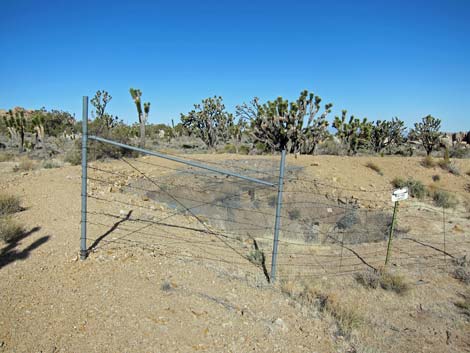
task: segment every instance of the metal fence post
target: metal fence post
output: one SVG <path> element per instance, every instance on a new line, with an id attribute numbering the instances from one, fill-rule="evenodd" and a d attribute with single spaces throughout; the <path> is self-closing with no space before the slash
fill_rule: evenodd
<path id="1" fill-rule="evenodd" d="M 392 222 L 390 228 L 389 236 L 385 261 L 385 266 L 387 265 L 391 252 L 392 238 L 393 238 L 395 223 L 396 223 L 396 219 L 399 203 L 397 200 L 394 204 L 394 209 L 392 218 Z"/>
<path id="2" fill-rule="evenodd" d="M 82 106 L 82 179 L 81 202 L 81 233 L 80 256 L 81 261 L 87 258 L 87 246 L 86 242 L 87 230 L 87 147 L 88 133 L 87 129 L 88 121 L 88 96 L 84 96 Z"/>
<path id="3" fill-rule="evenodd" d="M 277 197 L 276 214 L 274 232 L 273 249 L 272 256 L 271 271 L 271 275 L 270 282 L 274 283 L 276 278 L 277 258 L 278 246 L 280 226 L 280 222 L 282 203 L 282 199 L 284 179 L 284 173 L 286 152 L 284 149 L 281 154 L 280 170 L 279 175 L 278 192 Z"/>

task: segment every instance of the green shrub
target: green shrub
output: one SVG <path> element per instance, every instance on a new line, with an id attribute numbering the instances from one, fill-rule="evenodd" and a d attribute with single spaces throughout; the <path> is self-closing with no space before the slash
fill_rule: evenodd
<path id="1" fill-rule="evenodd" d="M 59 168 L 60 166 L 57 162 L 51 161 L 45 161 L 43 164 L 43 168 L 46 169 L 50 169 Z"/>
<path id="2" fill-rule="evenodd" d="M 76 146 L 73 146 L 75 147 L 70 149 L 65 153 L 64 160 L 64 161 L 73 165 L 77 165 L 81 164 L 81 150 Z"/>
<path id="3" fill-rule="evenodd" d="M 408 187 L 408 190 L 411 197 L 415 197 L 419 199 L 423 199 L 426 195 L 426 188 L 423 183 L 417 180 L 410 178 L 406 180 L 398 177 L 392 180 L 392 185 L 396 188 L 401 188 Z"/>
<path id="4" fill-rule="evenodd" d="M 239 150 L 239 154 L 246 155 L 248 155 L 250 151 L 250 148 L 248 146 L 244 145 L 240 146 Z"/>
<path id="5" fill-rule="evenodd" d="M 255 145 L 255 148 L 260 152 L 267 152 L 268 150 L 268 146 L 265 144 L 261 142 L 257 142 Z"/>
<path id="6" fill-rule="evenodd" d="M 224 153 L 236 153 L 237 149 L 236 151 L 236 146 L 235 146 L 232 144 L 226 144 L 224 147 Z"/>
<path id="7" fill-rule="evenodd" d="M 433 200 L 436 205 L 436 206 L 446 208 L 454 208 L 457 206 L 458 202 L 457 198 L 452 194 L 446 191 L 441 190 L 437 190 L 433 192 Z"/>
<path id="8" fill-rule="evenodd" d="M 365 166 L 373 170 L 379 174 L 379 175 L 383 175 L 383 173 L 379 166 L 372 162 L 368 162 Z"/>
<path id="9" fill-rule="evenodd" d="M 3 216 L 11 214 L 22 211 L 23 209 L 20 204 L 20 200 L 18 197 L 10 195 L 2 194 L 0 194 L 0 216 Z"/>
<path id="10" fill-rule="evenodd" d="M 23 233 L 24 232 L 24 228 L 8 217 L 4 217 L 0 218 L 0 240 L 4 242 L 8 242 L 15 239 L 16 238 L 20 237 Z"/>

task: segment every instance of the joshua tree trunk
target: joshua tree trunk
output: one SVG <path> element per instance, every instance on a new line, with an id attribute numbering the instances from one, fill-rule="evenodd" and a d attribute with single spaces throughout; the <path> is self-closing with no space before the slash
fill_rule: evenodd
<path id="1" fill-rule="evenodd" d="M 146 137 L 145 134 L 145 123 L 146 122 L 142 121 L 140 123 L 140 146 L 141 148 L 145 148 Z"/>

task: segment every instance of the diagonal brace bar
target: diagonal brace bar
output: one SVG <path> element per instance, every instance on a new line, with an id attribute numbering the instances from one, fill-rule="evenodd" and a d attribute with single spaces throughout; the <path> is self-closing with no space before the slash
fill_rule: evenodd
<path id="1" fill-rule="evenodd" d="M 95 136 L 88 136 L 88 140 L 93 140 L 123 148 L 146 154 L 188 165 L 198 168 L 207 170 L 221 174 L 230 176 L 249 181 L 267 186 L 273 187 L 277 185 L 264 180 L 241 175 L 237 173 L 232 172 L 211 167 L 206 165 L 176 157 L 168 155 L 153 151 L 151 151 L 117 142 L 99 137 Z"/>

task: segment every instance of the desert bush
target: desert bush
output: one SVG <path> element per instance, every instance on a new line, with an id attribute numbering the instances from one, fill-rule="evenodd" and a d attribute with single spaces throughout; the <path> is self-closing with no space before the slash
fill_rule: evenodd
<path id="1" fill-rule="evenodd" d="M 44 161 L 42 166 L 43 166 L 44 169 L 50 169 L 59 168 L 60 166 L 60 164 L 56 162 L 52 161 Z"/>
<path id="2" fill-rule="evenodd" d="M 173 290 L 173 287 L 170 282 L 166 281 L 164 281 L 161 286 L 160 289 L 165 292 L 168 292 Z"/>
<path id="3" fill-rule="evenodd" d="M 299 209 L 288 210 L 288 215 L 290 220 L 296 220 L 300 218 L 301 217 L 301 213 Z"/>
<path id="4" fill-rule="evenodd" d="M 465 295 L 461 295 L 463 296 L 463 300 L 458 301 L 454 303 L 456 307 L 457 307 L 462 310 L 462 311 L 466 316 L 470 317 L 470 292 L 466 292 L 468 293 Z"/>
<path id="5" fill-rule="evenodd" d="M 8 153 L 0 153 L 0 162 L 5 162 L 10 161 L 14 159 L 14 156 L 12 154 Z"/>
<path id="6" fill-rule="evenodd" d="M 446 191 L 442 190 L 435 190 L 432 194 L 433 200 L 436 205 L 436 206 L 446 208 L 454 208 L 457 206 L 458 202 L 457 198 L 452 194 Z"/>
<path id="7" fill-rule="evenodd" d="M 405 282 L 403 277 L 397 274 L 394 274 L 384 269 L 369 269 L 369 270 L 359 273 L 355 275 L 355 279 L 361 284 L 366 287 L 375 289 L 379 287 L 385 290 L 392 291 L 398 294 L 402 294 L 406 292 L 409 288 L 408 284 Z"/>
<path id="8" fill-rule="evenodd" d="M 421 160 L 420 164 L 424 167 L 427 168 L 432 168 L 436 166 L 436 163 L 432 157 L 432 156 L 429 155 L 427 156 Z"/>
<path id="9" fill-rule="evenodd" d="M 368 162 L 365 166 L 373 170 L 378 173 L 378 174 L 382 176 L 383 174 L 383 173 L 379 166 L 372 162 Z"/>
<path id="10" fill-rule="evenodd" d="M 426 195 L 426 189 L 423 183 L 417 180 L 410 178 L 406 180 L 402 178 L 398 177 L 394 179 L 393 179 L 391 183 L 395 188 L 399 188 L 408 187 L 408 189 L 410 196 L 415 197 L 419 199 L 423 199 Z"/>
<path id="11" fill-rule="evenodd" d="M 80 148 L 76 147 L 79 145 L 77 145 L 65 152 L 64 161 L 73 165 L 79 165 L 81 162 L 81 152 Z"/>
<path id="12" fill-rule="evenodd" d="M 453 277 L 457 279 L 466 284 L 470 284 L 470 259 L 468 259 L 466 255 L 464 256 L 453 259 L 453 263 L 456 267 L 453 272 Z"/>
<path id="13" fill-rule="evenodd" d="M 3 216 L 11 214 L 22 211 L 22 208 L 20 204 L 20 200 L 18 197 L 10 195 L 2 194 L 0 194 L 0 216 Z"/>
<path id="14" fill-rule="evenodd" d="M 256 142 L 258 143 L 255 143 L 255 149 L 259 152 L 263 153 L 268 151 L 268 146 L 264 143 L 260 142 Z"/>
<path id="15" fill-rule="evenodd" d="M 351 332 L 353 330 L 360 326 L 362 319 L 358 313 L 355 307 L 351 306 L 346 306 L 345 304 L 341 304 L 337 298 L 333 295 L 327 295 L 320 293 L 316 294 L 318 305 L 320 310 L 328 312 L 336 321 L 341 335 L 345 335 L 348 336 Z"/>
<path id="16" fill-rule="evenodd" d="M 435 183 L 436 182 L 440 181 L 441 179 L 440 175 L 436 175 L 438 174 L 434 175 L 433 174 L 432 179 Z"/>
<path id="17" fill-rule="evenodd" d="M 250 148 L 248 146 L 244 145 L 243 145 L 239 147 L 239 154 L 246 155 L 248 155 L 250 151 Z"/>
<path id="18" fill-rule="evenodd" d="M 258 249 L 254 249 L 248 254 L 247 259 L 254 264 L 260 266 L 265 262 L 265 257 L 264 252 Z"/>
<path id="19" fill-rule="evenodd" d="M 458 267 L 454 270 L 453 274 L 454 278 L 455 278 L 462 282 L 466 284 L 470 284 L 470 271 L 468 268 L 462 267 Z"/>
<path id="20" fill-rule="evenodd" d="M 461 148 L 451 148 L 449 152 L 451 158 L 460 158 L 458 159 L 469 158 L 470 156 L 470 151 L 469 149 Z"/>
<path id="21" fill-rule="evenodd" d="M 24 232 L 24 228 L 17 223 L 15 221 L 8 217 L 1 217 L 0 220 L 0 240 L 4 242 L 8 242 L 15 239 L 16 238 L 20 237 L 23 233 Z"/>
<path id="22" fill-rule="evenodd" d="M 453 163 L 449 160 L 447 159 L 443 159 L 438 162 L 438 164 L 441 169 L 448 171 L 448 172 L 457 176 L 458 176 L 461 174 L 459 168 Z"/>
<path id="23" fill-rule="evenodd" d="M 343 155 L 348 154 L 344 145 L 336 141 L 333 138 L 329 138 L 319 145 L 319 154 L 334 155 Z"/>
<path id="24" fill-rule="evenodd" d="M 237 152 L 236 147 L 232 144 L 226 144 L 224 147 L 224 153 L 235 153 Z"/>
<path id="25" fill-rule="evenodd" d="M 26 157 L 23 157 L 19 162 L 19 163 L 14 166 L 13 169 L 14 172 L 25 171 L 30 171 L 36 168 L 36 163 L 32 160 Z"/>

